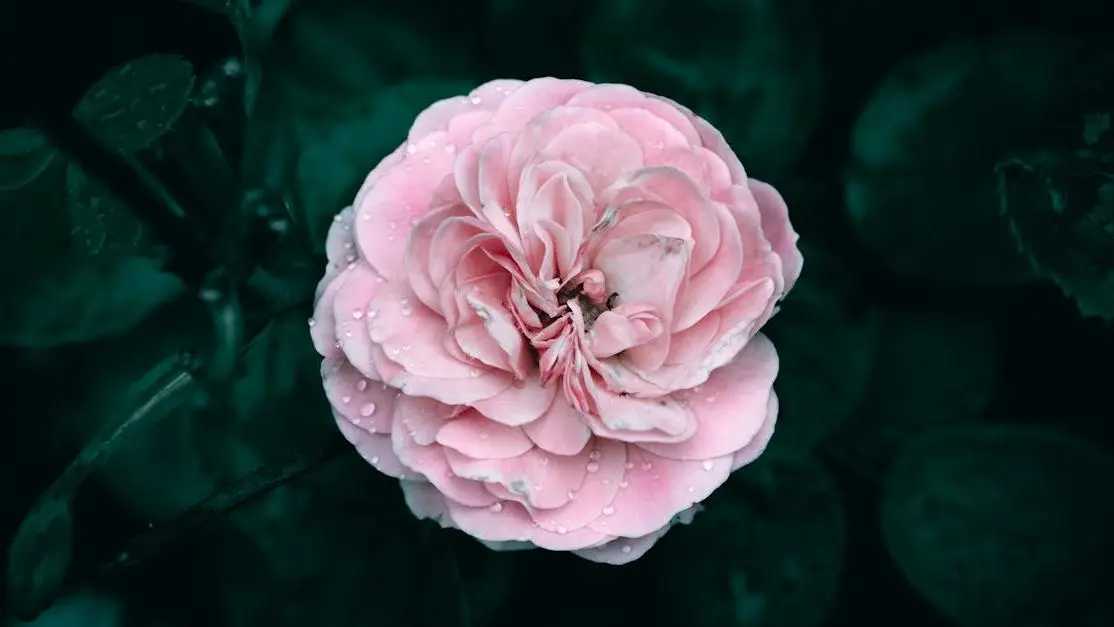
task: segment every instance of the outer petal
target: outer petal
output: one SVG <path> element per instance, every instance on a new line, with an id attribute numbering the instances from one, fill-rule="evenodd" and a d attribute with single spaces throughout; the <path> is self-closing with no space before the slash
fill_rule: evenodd
<path id="1" fill-rule="evenodd" d="M 368 313 L 368 305 L 383 284 L 383 280 L 368 264 L 360 263 L 347 271 L 343 287 L 337 291 L 333 303 L 334 326 L 341 349 L 349 362 L 368 377 L 378 379 L 378 374 L 373 365 L 370 352 L 372 342 L 365 319 Z"/>
<path id="2" fill-rule="evenodd" d="M 574 455 L 580 452 L 589 441 L 591 433 L 586 420 L 562 395 L 557 395 L 547 410 L 536 420 L 523 425 L 523 430 L 537 446 L 546 451 L 559 455 Z"/>
<path id="3" fill-rule="evenodd" d="M 611 505 L 613 514 L 588 526 L 624 537 L 636 537 L 649 534 L 668 524 L 673 516 L 706 498 L 725 481 L 731 470 L 732 459 L 731 455 L 700 461 L 679 461 L 660 457 L 633 445 L 628 445 L 628 467 L 625 479 L 627 485 L 619 491 Z M 606 528 L 600 525 L 606 521 Z"/>
<path id="4" fill-rule="evenodd" d="M 371 381 L 347 362 L 332 362 L 326 359 L 322 367 L 325 392 L 335 411 L 356 426 L 370 433 L 389 433 L 399 392 L 378 381 Z"/>
<path id="5" fill-rule="evenodd" d="M 787 204 L 777 190 L 768 184 L 752 179 L 749 182 L 749 189 L 756 199 L 761 215 L 763 232 L 782 261 L 785 291 L 791 289 L 800 274 L 803 264 L 803 257 L 797 246 L 798 236 L 789 221 Z"/>
<path id="6" fill-rule="evenodd" d="M 393 450 L 392 439 L 389 434 L 372 434 L 354 425 L 340 414 L 334 411 L 334 418 L 341 433 L 349 442 L 353 444 L 360 456 L 382 473 L 395 478 L 405 478 L 409 470 L 399 459 Z"/>
<path id="7" fill-rule="evenodd" d="M 773 383 L 778 371 L 778 357 L 773 345 L 764 335 L 757 335 L 739 356 L 726 365 L 714 371 L 707 382 L 686 395 L 689 406 L 697 422 L 696 433 L 686 440 L 674 443 L 647 442 L 640 445 L 646 450 L 662 457 L 683 460 L 703 460 L 733 454 L 752 441 L 767 422 Z"/>
<path id="8" fill-rule="evenodd" d="M 690 524 L 697 510 L 695 507 L 684 511 L 677 515 L 671 523 L 647 535 L 634 538 L 627 538 L 619 537 L 589 549 L 577 551 L 577 555 L 591 561 L 615 565 L 621 565 L 634 561 L 646 554 L 652 546 L 674 526 L 678 524 Z"/>

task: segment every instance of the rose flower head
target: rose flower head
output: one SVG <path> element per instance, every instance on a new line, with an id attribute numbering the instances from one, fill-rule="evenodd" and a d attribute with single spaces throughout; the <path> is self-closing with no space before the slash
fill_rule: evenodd
<path id="1" fill-rule="evenodd" d="M 627 86 L 545 78 L 528 81 L 496 80 L 469 95 L 436 102 L 415 119 L 406 142 L 371 171 L 351 206 L 337 215 L 327 238 L 328 267 L 318 289 L 311 333 L 323 361 L 324 386 L 341 432 L 375 469 L 399 479 L 413 514 L 459 529 L 497 549 L 544 547 L 607 563 L 626 563 L 639 557 L 676 522 L 683 522 L 734 470 L 756 459 L 772 436 L 778 405 L 772 386 L 778 370 L 778 354 L 760 330 L 799 275 L 803 262 L 782 196 L 768 185 L 751 179 L 717 130 L 683 106 Z"/>

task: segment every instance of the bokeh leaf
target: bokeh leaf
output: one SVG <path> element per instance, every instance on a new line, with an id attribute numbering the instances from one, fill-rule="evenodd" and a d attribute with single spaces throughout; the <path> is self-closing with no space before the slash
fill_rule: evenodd
<path id="1" fill-rule="evenodd" d="M 74 116 L 86 125 L 89 131 L 109 148 L 119 152 L 131 152 L 148 147 L 171 128 L 188 105 L 194 82 L 193 66 L 178 55 L 153 54 L 141 57 L 113 68 L 86 92 L 74 109 Z"/>
<path id="2" fill-rule="evenodd" d="M 977 315 L 965 316 L 919 312 L 887 311 L 881 319 L 878 348 L 867 391 L 853 419 L 846 423 L 825 442 L 825 448 L 872 476 L 881 474 L 904 444 L 921 433 L 942 425 L 980 421 L 992 393 L 997 370 L 994 333 L 990 321 Z"/>
<path id="3" fill-rule="evenodd" d="M 57 152 L 42 133 L 34 129 L 21 127 L 0 131 L 0 190 L 14 189 L 26 185 L 42 173 L 50 164 Z"/>
<path id="4" fill-rule="evenodd" d="M 852 140 L 852 164 L 844 194 L 855 232 L 893 271 L 946 284 L 982 284 L 1032 279 L 1031 267 L 1018 252 L 1005 223 L 998 216 L 993 167 L 1000 159 L 1034 140 L 1034 131 L 1047 112 L 1080 91 L 1078 67 L 1079 47 L 1070 41 L 1032 36 L 1000 36 L 994 38 L 958 41 L 902 63 L 879 87 L 856 122 Z"/>
<path id="5" fill-rule="evenodd" d="M 810 458 L 768 454 L 733 474 L 729 482 L 707 500 L 691 525 L 672 530 L 648 556 L 658 579 L 659 594 L 670 619 L 662 624 L 682 624 L 751 627 L 818 627 L 823 624 L 836 596 L 843 568 L 846 527 L 843 505 L 835 483 L 822 464 Z"/>
<path id="6" fill-rule="evenodd" d="M 849 265 L 830 252 L 811 243 L 802 242 L 801 247 L 806 260 L 806 269 L 779 311 L 766 329 L 778 350 L 781 365 L 775 386 L 780 402 L 777 431 L 770 445 L 773 450 L 808 450 L 843 424 L 858 407 L 869 385 L 878 347 L 879 317 L 875 311 L 855 307 L 859 289 Z"/>
<path id="7" fill-rule="evenodd" d="M 1109 624 L 1114 606 L 1098 598 L 1079 598 L 1076 591 L 1108 589 L 1103 595 L 1109 601 L 1109 560 L 1114 554 L 1114 499 L 1114 458 L 1091 445 L 1045 427 L 984 425 L 957 427 L 928 434 L 910 444 L 895 463 L 886 482 L 881 510 L 884 539 L 892 558 L 917 591 L 960 625 L 995 627 L 1001 625 L 1036 626 Z"/>
<path id="8" fill-rule="evenodd" d="M 1037 268 L 1056 283 L 1078 306 L 1083 315 L 1114 320 L 1114 153 L 1098 154 L 1090 150 L 1080 150 L 1073 154 L 1043 153 L 1009 160 L 999 167 L 1001 207 L 1021 248 Z M 1102 131 L 1094 135 L 1096 144 L 1101 137 Z"/>
<path id="9" fill-rule="evenodd" d="M 12 541 L 8 555 L 7 572 L 8 600 L 17 614 L 24 617 L 34 617 L 52 603 L 64 585 L 73 556 L 73 541 L 74 537 L 72 504 L 68 499 L 49 497 L 38 502 L 32 509 L 31 514 L 24 519 Z"/>
<path id="10" fill-rule="evenodd" d="M 591 81 L 624 83 L 674 99 L 716 125 L 752 174 L 766 179 L 796 163 L 820 116 L 821 70 L 818 43 L 803 3 L 795 0 L 774 3 L 761 0 L 692 0 L 682 12 L 672 0 L 605 0 L 595 3 L 582 44 L 584 63 Z"/>

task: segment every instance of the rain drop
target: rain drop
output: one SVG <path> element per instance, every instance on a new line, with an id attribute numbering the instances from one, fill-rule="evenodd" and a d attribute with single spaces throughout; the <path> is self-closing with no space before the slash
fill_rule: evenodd
<path id="1" fill-rule="evenodd" d="M 426 165 L 429 165 L 432 161 L 430 157 L 426 157 L 422 159 L 422 163 Z"/>
<path id="2" fill-rule="evenodd" d="M 406 304 L 402 304 L 400 308 L 400 313 L 404 316 L 409 316 L 413 311 L 410 305 Z"/>
<path id="3" fill-rule="evenodd" d="M 481 440 L 487 440 L 489 439 L 489 435 L 486 433 L 481 433 L 479 437 L 480 437 Z"/>
<path id="4" fill-rule="evenodd" d="M 631 469 L 634 467 L 634 463 L 629 461 L 625 463 L 625 468 L 627 469 Z"/>
<path id="5" fill-rule="evenodd" d="M 372 309 L 367 312 L 367 317 L 369 318 L 373 318 L 377 317 L 379 312 L 375 309 Z"/>
<path id="6" fill-rule="evenodd" d="M 589 459 L 593 461 L 596 461 L 600 459 L 601 455 L 601 454 L 598 450 L 594 450 L 589 453 Z"/>
<path id="7" fill-rule="evenodd" d="M 417 147 L 416 145 L 412 143 L 408 143 L 406 147 L 406 150 L 407 154 L 415 154 L 417 151 Z"/>
<path id="8" fill-rule="evenodd" d="M 309 318 L 308 321 L 308 327 L 312 327 L 316 326 L 317 322 L 314 318 Z"/>
<path id="9" fill-rule="evenodd" d="M 647 461 L 648 462 L 644 462 L 641 466 L 642 470 L 647 471 L 651 470 L 653 466 L 652 463 Z"/>
<path id="10" fill-rule="evenodd" d="M 478 105 L 482 103 L 482 99 L 481 97 L 477 95 L 478 96 L 473 96 L 470 100 L 470 102 L 474 105 Z"/>
<path id="11" fill-rule="evenodd" d="M 563 535 L 568 533 L 568 531 L 567 527 L 563 526 L 558 526 L 557 525 L 556 530 L 558 533 Z"/>
<path id="12" fill-rule="evenodd" d="M 632 552 L 632 547 L 629 545 L 625 545 L 621 547 L 621 552 L 625 554 L 628 554 Z"/>
<path id="13" fill-rule="evenodd" d="M 356 383 L 357 390 L 362 392 L 366 390 L 368 386 L 368 382 L 366 379 L 362 379 Z"/>
<path id="14" fill-rule="evenodd" d="M 365 313 L 364 311 L 359 309 L 356 309 L 351 312 L 352 319 L 359 320 L 364 317 Z"/>
<path id="15" fill-rule="evenodd" d="M 349 404 L 351 401 L 351 396 L 343 396 L 341 399 L 343 404 Z"/>
<path id="16" fill-rule="evenodd" d="M 479 369 L 475 368 L 471 368 L 469 372 L 469 373 L 472 378 L 476 378 L 480 376 L 481 375 L 481 371 Z"/>
<path id="17" fill-rule="evenodd" d="M 608 516 L 613 515 L 615 511 L 614 507 L 609 505 L 604 508 L 603 507 L 602 513 L 603 515 L 607 515 Z"/>
<path id="18" fill-rule="evenodd" d="M 498 513 L 502 511 L 503 507 L 502 502 L 497 502 L 489 506 L 488 510 L 494 513 Z"/>
<path id="19" fill-rule="evenodd" d="M 702 464 L 702 468 L 706 471 L 711 471 L 715 465 L 713 460 L 705 460 Z"/>
<path id="20" fill-rule="evenodd" d="M 621 488 L 625 488 L 629 486 L 629 482 L 625 479 L 624 479 L 620 481 L 619 486 Z"/>
<path id="21" fill-rule="evenodd" d="M 595 462 L 589 462 L 586 467 L 587 472 L 592 473 L 596 473 L 599 469 L 599 464 Z"/>
<path id="22" fill-rule="evenodd" d="M 367 417 L 372 415 L 376 411 L 376 407 L 375 403 L 369 402 L 361 407 L 359 412 L 361 416 Z"/>
<path id="23" fill-rule="evenodd" d="M 575 500 L 576 496 L 576 492 L 571 490 L 570 489 L 567 493 L 567 497 L 571 502 L 571 500 Z"/>

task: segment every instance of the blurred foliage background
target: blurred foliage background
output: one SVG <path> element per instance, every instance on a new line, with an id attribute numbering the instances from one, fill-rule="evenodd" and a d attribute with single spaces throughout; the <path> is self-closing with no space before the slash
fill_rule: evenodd
<path id="1" fill-rule="evenodd" d="M 433 0 L 99 0 L 85 3 L 10 2 L 0 15 L 4 95 L 0 141 L 0 367 L 5 429 L 0 441 L 0 534 L 10 545 L 2 620 L 45 626 L 361 626 L 658 625 L 817 627 L 877 621 L 911 627 L 1098 627 L 1114 625 L 1114 431 L 1114 331 L 1114 75 L 1111 6 L 1099 0 L 1020 1 L 744 0 L 479 0 L 462 4 Z M 807 258 L 803 278 L 768 329 L 782 356 L 779 429 L 765 457 L 735 474 L 691 525 L 672 531 L 646 558 L 615 568 L 546 552 L 498 553 L 409 516 L 395 482 L 369 469 L 335 434 L 305 327 L 329 222 L 425 105 L 497 77 L 529 78 L 546 75 L 625 83 L 681 101 L 720 127 L 753 175 L 784 191 Z"/>

